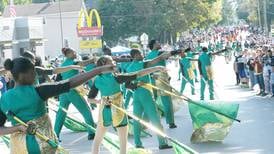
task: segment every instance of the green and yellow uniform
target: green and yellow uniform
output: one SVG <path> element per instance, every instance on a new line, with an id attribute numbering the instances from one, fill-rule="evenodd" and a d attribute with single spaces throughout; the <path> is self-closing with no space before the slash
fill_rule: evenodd
<path id="1" fill-rule="evenodd" d="M 158 95 L 161 99 L 162 103 L 164 107 L 164 113 L 166 118 L 166 122 L 169 124 L 174 124 L 174 114 L 172 101 L 171 97 L 167 94 L 161 91 L 157 91 L 157 97 Z M 162 89 L 164 89 L 170 91 L 172 89 L 165 84 L 170 82 L 170 78 L 168 74 L 166 73 L 153 73 L 158 76 L 158 79 L 156 80 L 152 79 L 152 84 L 153 84 Z M 145 59 L 147 60 L 151 60 L 157 57 L 162 53 L 157 50 L 152 50 L 146 57 Z M 167 61 L 163 60 L 154 65 L 155 66 L 162 66 L 166 67 L 166 62 Z M 162 82 L 166 82 L 164 83 Z"/>
<path id="2" fill-rule="evenodd" d="M 183 57 L 185 58 L 181 58 L 181 60 L 179 62 L 181 70 L 183 77 L 181 84 L 181 88 L 180 93 L 181 91 L 182 95 L 185 88 L 185 86 L 187 83 L 188 82 L 192 85 L 191 88 L 191 92 L 194 96 L 195 92 L 194 85 L 194 74 L 191 64 L 192 64 L 188 57 Z"/>
<path id="3" fill-rule="evenodd" d="M 84 70 L 87 72 L 91 71 L 97 66 L 94 64 L 88 64 L 87 67 L 86 65 Z M 93 80 L 89 80 L 88 83 L 89 88 L 92 86 Z"/>
<path id="4" fill-rule="evenodd" d="M 197 70 L 196 63 L 195 61 L 191 61 L 191 63 L 190 61 L 191 67 L 194 73 L 195 78 L 195 82 L 198 82 L 198 74 Z M 195 58 L 195 54 L 191 51 L 186 53 L 188 54 L 186 56 L 189 58 Z"/>
<path id="5" fill-rule="evenodd" d="M 65 109 L 69 109 L 68 108 L 71 102 L 83 116 L 86 123 L 92 126 L 95 126 L 94 121 L 92 116 L 91 111 L 87 103 L 83 97 L 74 89 L 72 89 L 67 93 L 61 94 L 59 97 L 60 102 L 60 106 Z M 59 109 L 57 113 L 54 128 L 56 134 L 59 138 L 59 135 L 66 117 L 66 113 L 63 110 Z M 78 70 L 71 70 L 60 74 L 61 75 L 63 80 L 65 80 L 71 78 L 79 73 Z M 63 63 L 61 66 L 63 67 L 64 66 L 76 65 L 78 63 L 71 59 L 67 58 Z M 88 129 L 88 133 L 90 134 L 94 134 L 94 132 L 90 129 Z"/>
<path id="6" fill-rule="evenodd" d="M 201 81 L 200 98 L 202 100 L 204 100 L 204 95 L 205 87 L 206 83 L 204 82 L 207 82 L 209 87 L 210 99 L 213 100 L 214 98 L 214 94 L 213 79 L 213 75 L 211 55 L 209 53 L 205 52 L 203 52 L 199 57 L 198 64 L 199 62 L 199 69 L 201 77 Z"/>
<path id="7" fill-rule="evenodd" d="M 161 124 L 159 115 L 157 112 L 155 104 L 155 100 L 153 98 L 153 92 L 151 88 L 144 86 L 141 85 L 141 83 L 150 83 L 151 81 L 150 77 L 151 76 L 147 75 L 146 76 L 140 77 L 136 79 L 133 83 L 136 86 L 132 89 L 134 89 L 133 98 L 133 111 L 134 115 L 140 118 L 143 116 L 143 113 L 147 115 L 149 119 L 149 121 L 151 121 L 153 125 L 162 130 L 163 128 Z M 141 147 L 142 147 L 142 143 L 140 138 L 141 136 L 141 126 L 139 122 L 135 121 L 134 122 L 134 141 L 136 146 Z M 147 68 L 146 66 L 146 62 L 140 61 L 133 61 L 127 70 L 129 72 L 133 72 L 141 70 Z M 167 141 L 163 138 L 159 136 L 158 137 L 159 145 L 166 145 Z"/>
<path id="8" fill-rule="evenodd" d="M 115 76 L 111 73 L 106 73 L 108 74 L 103 74 L 99 75 L 95 78 L 94 83 L 89 93 L 88 97 L 94 99 L 97 95 L 97 94 L 99 90 L 101 94 L 102 102 L 99 108 L 99 119 L 98 123 L 104 123 L 102 124 L 106 127 L 112 125 L 115 127 L 122 127 L 127 125 L 128 124 L 128 120 L 126 114 L 117 109 L 112 107 L 108 104 L 109 102 L 119 107 L 124 108 L 122 91 L 121 88 L 120 84 L 125 83 L 123 82 L 130 81 L 136 79 L 136 75 L 132 76 L 121 75 L 119 76 Z"/>
<path id="9" fill-rule="evenodd" d="M 133 94 L 131 90 L 125 88 L 125 84 L 123 84 L 122 87 L 122 89 L 125 101 L 125 105 L 124 103 L 126 109 L 128 108 L 130 100 L 131 99 Z M 130 62 L 121 62 L 119 68 L 121 71 L 121 73 L 126 73 L 127 71 L 127 67 L 132 63 Z"/>
<path id="10" fill-rule="evenodd" d="M 57 143 L 57 139 L 54 132 L 53 133 L 51 122 L 46 110 L 46 100 L 51 97 L 58 95 L 65 92 L 68 92 L 70 88 L 69 82 L 62 82 L 55 84 L 50 84 L 38 86 L 36 87 L 32 85 L 21 86 L 17 86 L 2 95 L 0 103 L 0 126 L 3 126 L 7 118 L 12 124 L 14 126 L 18 124 L 13 118 L 8 115 L 4 115 L 9 111 L 15 114 L 21 120 L 26 123 L 31 122 L 35 123 L 38 129 L 37 131 L 44 135 L 48 137 Z M 16 132 L 11 135 L 10 145 L 11 153 L 16 154 L 34 154 L 51 153 L 55 153 L 56 149 L 52 148 L 49 144 L 41 140 L 35 136 L 31 134 L 27 134 L 20 132 Z"/>

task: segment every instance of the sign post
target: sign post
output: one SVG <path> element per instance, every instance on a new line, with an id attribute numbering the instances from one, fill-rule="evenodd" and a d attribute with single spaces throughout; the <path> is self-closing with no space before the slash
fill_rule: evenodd
<path id="1" fill-rule="evenodd" d="M 102 48 L 102 42 L 101 37 L 103 34 L 103 27 L 101 24 L 101 20 L 98 12 L 96 9 L 92 9 L 89 13 L 85 10 L 87 9 L 82 8 L 79 14 L 78 23 L 76 28 L 78 37 L 82 38 L 80 41 L 80 49 L 97 49 Z M 96 24 L 97 25 L 93 24 L 93 15 L 95 15 L 96 20 Z"/>
<path id="2" fill-rule="evenodd" d="M 148 35 L 145 33 L 143 33 L 140 37 L 141 44 L 143 45 L 143 52 L 144 56 L 145 56 L 147 48 L 148 42 Z"/>

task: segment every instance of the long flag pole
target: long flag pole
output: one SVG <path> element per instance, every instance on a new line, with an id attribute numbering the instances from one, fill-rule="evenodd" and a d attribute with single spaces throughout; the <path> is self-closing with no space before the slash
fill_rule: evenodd
<path id="1" fill-rule="evenodd" d="M 168 139 L 170 141 L 174 144 L 182 148 L 187 152 L 193 154 L 194 154 L 198 153 L 187 146 L 183 144 L 172 138 L 159 129 L 149 123 L 148 123 L 131 113 L 130 113 L 124 109 L 119 107 L 114 104 L 111 103 L 111 107 L 112 106 L 118 110 L 119 110 L 124 113 L 126 114 L 141 124 L 145 126 L 149 129 L 156 133 L 164 138 Z"/>
<path id="2" fill-rule="evenodd" d="M 95 133 L 96 129 L 95 128 L 88 124 L 81 122 L 80 123 L 81 119 L 80 121 L 77 117 L 70 114 L 69 114 L 68 110 L 65 109 L 60 106 L 55 102 L 53 100 L 49 99 L 49 102 L 58 108 L 67 113 L 67 116 L 72 119 L 87 127 L 88 127 L 94 131 Z M 109 137 L 105 136 L 104 135 L 104 140 L 108 142 L 110 144 L 116 149 L 114 150 L 120 150 L 120 147 L 112 141 Z M 49 107 L 49 108 L 55 112 L 57 111 L 53 109 Z"/>
<path id="3" fill-rule="evenodd" d="M 223 116 L 238 122 L 240 122 L 242 121 L 238 119 L 230 116 L 226 114 L 216 110 L 203 105 L 200 103 L 196 102 L 184 95 L 178 96 L 180 95 L 177 95 L 172 92 L 162 89 L 159 88 L 151 84 L 145 83 L 141 83 L 141 85 L 146 85 L 154 89 L 159 90 L 165 92 L 165 93 L 170 95 L 173 96 L 180 98 L 188 102 L 189 103 L 191 103 L 198 106 L 206 109 L 216 113 Z"/>

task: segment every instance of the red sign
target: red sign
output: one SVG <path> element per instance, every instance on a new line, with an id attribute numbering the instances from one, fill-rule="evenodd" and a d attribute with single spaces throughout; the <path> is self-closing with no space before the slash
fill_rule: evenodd
<path id="1" fill-rule="evenodd" d="M 82 28 L 77 28 L 77 31 L 78 37 L 82 37 L 97 36 L 102 36 L 103 34 L 102 28 L 94 27 L 80 27 Z"/>

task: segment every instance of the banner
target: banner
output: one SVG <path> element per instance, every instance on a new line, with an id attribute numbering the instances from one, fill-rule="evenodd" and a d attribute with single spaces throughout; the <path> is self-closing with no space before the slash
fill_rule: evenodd
<path id="1" fill-rule="evenodd" d="M 81 40 L 80 43 L 80 49 L 89 49 L 102 48 L 102 40 Z"/>

